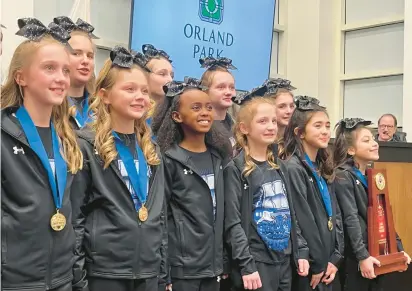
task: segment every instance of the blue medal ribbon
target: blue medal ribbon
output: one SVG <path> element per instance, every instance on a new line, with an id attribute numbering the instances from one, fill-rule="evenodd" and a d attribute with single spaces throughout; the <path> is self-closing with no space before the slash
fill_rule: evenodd
<path id="1" fill-rule="evenodd" d="M 365 188 L 368 188 L 368 185 L 365 175 L 362 174 L 358 168 L 354 167 L 353 168 L 353 172 L 354 170 L 355 174 L 359 179 L 362 183 Z"/>
<path id="2" fill-rule="evenodd" d="M 22 106 L 16 111 L 16 116 L 26 136 L 30 146 L 40 159 L 47 172 L 49 182 L 52 192 L 55 205 L 57 210 L 61 209 L 66 185 L 67 175 L 67 164 L 60 152 L 60 143 L 56 131 L 52 122 L 50 124 L 52 136 L 52 142 L 55 165 L 55 171 L 57 178 L 57 186 L 56 183 L 56 178 L 51 167 L 49 159 L 45 148 L 36 127 L 26 109 Z"/>
<path id="3" fill-rule="evenodd" d="M 317 173 L 315 167 L 307 154 L 305 154 L 305 159 L 308 165 L 309 165 L 319 187 L 324 204 L 329 219 L 331 219 L 333 214 L 332 213 L 332 205 L 330 196 L 327 184 L 324 178 Z"/>
<path id="4" fill-rule="evenodd" d="M 128 147 L 125 145 L 116 132 L 113 131 L 112 133 L 115 139 L 115 145 L 121 160 L 123 161 L 124 165 L 129 177 L 132 186 L 142 206 L 145 204 L 147 197 L 148 182 L 147 171 L 147 163 L 142 150 L 136 142 L 136 150 L 138 155 L 139 169 L 139 173 L 137 171 L 133 156 Z M 136 211 L 139 211 L 140 207 L 136 204 L 135 207 Z"/>
<path id="5" fill-rule="evenodd" d="M 83 111 L 80 113 L 76 107 L 76 110 L 75 119 L 80 128 L 82 128 L 88 123 L 92 120 L 91 119 L 89 115 L 89 101 L 88 99 L 89 95 L 87 91 L 85 91 L 84 95 L 85 97 L 83 101 L 82 102 L 84 103 L 83 107 Z M 69 103 L 70 107 L 75 105 L 72 99 L 70 98 L 68 98 Z"/>

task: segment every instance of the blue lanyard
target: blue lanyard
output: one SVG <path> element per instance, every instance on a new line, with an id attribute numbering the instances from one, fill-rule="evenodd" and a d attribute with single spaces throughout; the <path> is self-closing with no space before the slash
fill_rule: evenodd
<path id="1" fill-rule="evenodd" d="M 92 120 L 91 119 L 89 115 L 89 101 L 88 99 L 89 95 L 87 91 L 85 91 L 84 95 L 86 96 L 82 102 L 84 103 L 83 108 L 83 112 L 81 113 L 76 109 L 75 119 L 78 124 L 80 128 L 82 128 L 88 123 Z M 71 98 L 67 98 L 69 99 L 69 105 L 72 106 L 76 106 Z"/>
<path id="2" fill-rule="evenodd" d="M 50 124 L 52 136 L 52 142 L 55 165 L 55 171 L 57 178 L 57 186 L 56 183 L 56 178 L 52 170 L 46 150 L 35 126 L 26 109 L 22 106 L 16 111 L 16 116 L 21 125 L 30 146 L 40 159 L 47 172 L 49 183 L 51 188 L 56 209 L 61 209 L 67 178 L 67 165 L 60 152 L 60 144 L 53 123 Z"/>
<path id="3" fill-rule="evenodd" d="M 115 145 L 121 160 L 123 161 L 124 165 L 129 177 L 132 186 L 141 204 L 144 205 L 146 201 L 147 197 L 148 182 L 147 171 L 147 163 L 145 158 L 143 152 L 136 142 L 136 150 L 138 155 L 139 169 L 139 173 L 137 171 L 133 156 L 129 149 L 122 141 L 116 132 L 113 131 L 113 135 L 115 139 Z M 139 208 L 136 204 L 134 208 Z M 140 209 L 136 209 L 137 212 Z"/>
<path id="4" fill-rule="evenodd" d="M 310 167 L 313 174 L 315 178 L 321 193 L 322 198 L 325 206 L 328 217 L 331 218 L 332 216 L 332 205 L 330 195 L 329 193 L 327 184 L 325 180 L 322 176 L 318 175 L 312 162 L 306 153 L 305 155 L 305 159 L 307 163 Z"/>
<path id="5" fill-rule="evenodd" d="M 368 184 L 365 176 L 361 173 L 359 169 L 355 167 L 353 167 L 353 172 L 354 170 L 355 174 L 359 179 L 362 183 L 365 188 L 368 188 Z"/>

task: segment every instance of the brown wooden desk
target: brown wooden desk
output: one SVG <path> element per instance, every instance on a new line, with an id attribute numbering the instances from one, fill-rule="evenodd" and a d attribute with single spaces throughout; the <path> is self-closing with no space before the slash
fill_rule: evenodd
<path id="1" fill-rule="evenodd" d="M 379 169 L 386 169 L 388 177 L 388 181 L 390 200 L 392 207 L 395 225 L 396 230 L 401 238 L 405 249 L 410 254 L 412 254 L 412 143 L 390 143 L 380 143 L 380 160 L 374 164 L 374 168 Z"/>

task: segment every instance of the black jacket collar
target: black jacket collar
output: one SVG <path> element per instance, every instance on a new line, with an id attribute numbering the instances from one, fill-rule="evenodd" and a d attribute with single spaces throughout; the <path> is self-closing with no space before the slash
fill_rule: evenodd
<path id="1" fill-rule="evenodd" d="M 29 146 L 29 145 L 23 130 L 16 117 L 15 116 L 15 112 L 17 111 L 17 107 L 9 107 L 11 108 L 6 108 L 1 110 L 1 129 L 8 134 L 21 142 L 26 145 Z"/>
<path id="2" fill-rule="evenodd" d="M 180 147 L 177 143 L 174 143 L 164 154 L 175 160 L 185 165 L 189 164 L 190 162 L 190 157 L 185 150 Z M 208 148 L 212 155 L 214 157 L 217 159 L 222 160 L 222 158 L 220 154 L 214 149 L 209 147 L 210 148 Z"/>

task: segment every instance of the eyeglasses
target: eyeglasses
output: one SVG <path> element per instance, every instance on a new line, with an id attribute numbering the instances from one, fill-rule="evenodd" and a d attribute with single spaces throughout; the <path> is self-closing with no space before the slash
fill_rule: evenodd
<path id="1" fill-rule="evenodd" d="M 389 129 L 393 129 L 395 127 L 392 125 L 382 125 L 384 124 L 377 126 L 381 129 L 385 129 L 385 128 Z"/>

